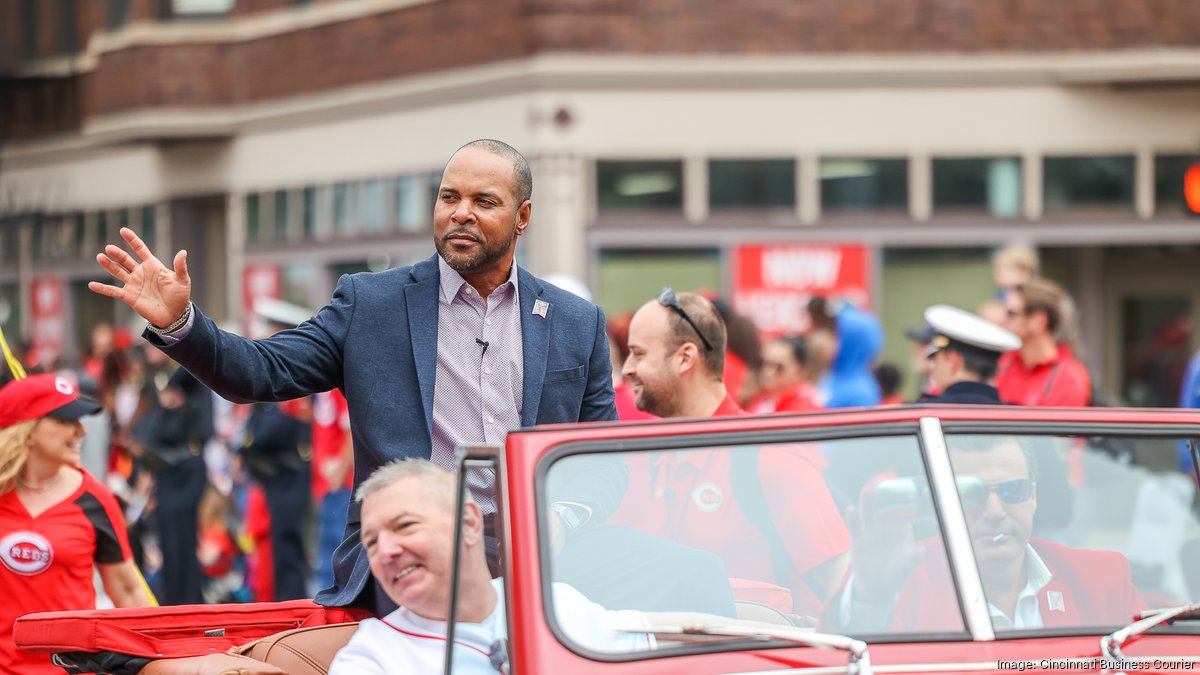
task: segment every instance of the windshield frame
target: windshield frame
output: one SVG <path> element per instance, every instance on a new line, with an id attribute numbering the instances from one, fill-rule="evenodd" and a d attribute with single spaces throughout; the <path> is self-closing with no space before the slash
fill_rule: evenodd
<path id="1" fill-rule="evenodd" d="M 565 441 L 549 448 L 538 460 L 535 471 L 534 496 L 538 534 L 538 553 L 540 560 L 543 617 L 557 642 L 573 653 L 594 661 L 616 663 L 722 652 L 745 651 L 749 648 L 745 642 L 691 644 L 625 654 L 602 653 L 586 649 L 570 640 L 559 625 L 553 606 L 553 559 L 549 537 L 547 480 L 550 469 L 560 460 L 579 455 L 661 451 L 829 441 L 890 437 L 906 437 L 915 440 L 932 496 L 932 505 L 951 570 L 956 599 L 964 627 L 963 631 L 910 633 L 864 633 L 853 636 L 870 644 L 962 642 L 976 641 L 980 638 L 973 634 L 967 621 L 959 575 L 946 535 L 944 503 L 938 499 L 931 468 L 929 442 L 918 419 L 900 421 L 726 432 L 689 431 L 684 433 L 606 440 Z M 805 648 L 788 641 L 772 640 L 753 644 L 752 650 L 787 648 Z M 964 518 L 961 537 L 969 545 Z M 941 451 L 948 470 L 949 462 L 943 443 Z M 951 489 L 953 501 L 957 504 L 957 489 Z M 962 519 L 961 506 L 957 512 Z"/>

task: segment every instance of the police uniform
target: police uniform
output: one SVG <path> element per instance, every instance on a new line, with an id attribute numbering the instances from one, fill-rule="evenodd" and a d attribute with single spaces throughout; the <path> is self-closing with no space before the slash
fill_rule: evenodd
<path id="1" fill-rule="evenodd" d="M 311 503 L 311 425 L 301 419 L 299 399 L 282 403 L 259 402 L 252 404 L 250 416 L 246 423 L 243 445 L 240 452 L 251 477 L 263 488 L 268 514 L 274 600 L 290 600 L 309 597 L 308 586 L 310 567 L 304 541 L 304 529 Z M 280 300 L 260 299 L 255 304 L 256 315 L 261 322 L 282 327 L 294 327 L 311 316 L 306 309 Z"/>
<path id="2" fill-rule="evenodd" d="M 925 310 L 924 317 L 929 328 L 933 333 L 926 356 L 931 358 L 938 352 L 947 348 L 952 348 L 962 353 L 971 352 L 997 362 L 1002 353 L 1019 348 L 1022 343 L 1016 335 L 970 312 L 946 305 L 934 305 Z M 922 398 L 922 402 L 965 404 L 1002 404 L 997 387 L 983 382 L 968 380 L 961 380 L 949 384 L 940 395 Z"/>

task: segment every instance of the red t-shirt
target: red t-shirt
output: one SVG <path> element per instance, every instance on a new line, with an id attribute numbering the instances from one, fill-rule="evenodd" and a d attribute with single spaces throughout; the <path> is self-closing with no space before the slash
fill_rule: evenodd
<path id="1" fill-rule="evenodd" d="M 798 412 L 816 410 L 822 408 L 817 401 L 818 395 L 815 387 L 810 383 L 802 381 L 790 387 L 777 396 L 761 395 L 754 400 L 747 408 L 751 413 Z"/>
<path id="2" fill-rule="evenodd" d="M 1009 352 L 1002 355 L 998 363 L 996 386 L 1003 401 L 1012 404 L 1028 406 L 1055 406 L 1078 407 L 1089 406 L 1091 398 L 1091 383 L 1087 370 L 1074 358 L 1069 347 L 1060 345 L 1054 357 L 1048 361 L 1029 367 L 1022 360 L 1018 351 Z"/>
<path id="3" fill-rule="evenodd" d="M 348 404 L 340 390 L 335 389 L 314 396 L 312 406 L 312 485 L 314 500 L 319 503 L 330 490 L 321 468 L 326 461 L 340 456 L 350 431 Z M 342 487 L 350 490 L 353 486 L 353 471 L 348 471 Z"/>
<path id="4" fill-rule="evenodd" d="M 63 672 L 51 664 L 49 654 L 28 652 L 16 648 L 12 634 L 13 623 L 20 616 L 34 612 L 95 609 L 96 601 L 93 574 L 93 565 L 120 563 L 132 557 L 122 513 L 112 493 L 82 469 L 82 484 L 72 495 L 35 517 L 31 516 L 13 490 L 0 495 L 0 595 L 0 671 L 27 674 Z"/>
<path id="5" fill-rule="evenodd" d="M 770 545 L 763 531 L 749 520 L 736 501 L 732 481 L 733 452 L 712 450 L 630 454 L 631 483 L 621 510 L 610 521 L 715 553 L 724 561 L 730 577 L 772 583 L 777 582 Z M 758 480 L 795 573 L 787 585 L 792 594 L 792 605 L 781 610 L 818 614 L 821 602 L 808 587 L 801 574 L 849 550 L 849 534 L 822 477 L 823 459 L 818 448 L 804 445 L 771 448 L 757 457 Z M 746 414 L 728 394 L 712 417 L 735 416 Z M 648 486 L 648 476 L 653 474 L 655 485 Z"/>

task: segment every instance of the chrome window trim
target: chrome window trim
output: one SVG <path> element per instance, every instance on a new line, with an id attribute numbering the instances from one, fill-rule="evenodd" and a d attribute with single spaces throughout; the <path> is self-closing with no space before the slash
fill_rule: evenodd
<path id="1" fill-rule="evenodd" d="M 922 417 L 919 422 L 921 440 L 924 446 L 932 488 L 942 519 L 942 535 L 948 551 L 951 569 L 960 592 L 960 599 L 967 630 L 974 641 L 993 641 L 995 637 L 985 594 L 973 550 L 965 516 L 961 505 L 945 440 L 939 419 L 934 417 Z"/>

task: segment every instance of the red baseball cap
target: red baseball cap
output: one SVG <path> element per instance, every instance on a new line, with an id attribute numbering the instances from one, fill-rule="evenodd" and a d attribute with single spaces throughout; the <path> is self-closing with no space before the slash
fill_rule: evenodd
<path id="1" fill-rule="evenodd" d="M 69 379 L 53 374 L 38 374 L 11 382 L 0 389 L 0 428 L 5 428 L 23 422 L 47 416 L 64 421 L 74 421 L 84 416 L 100 412 L 102 408 L 95 400 L 80 398 L 78 389 Z"/>

